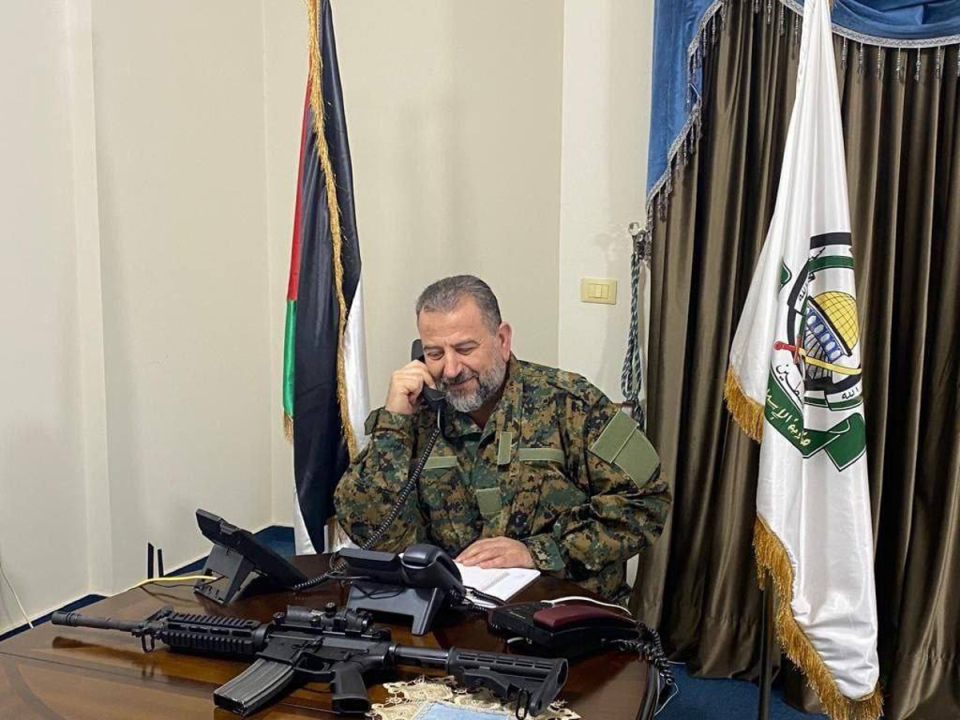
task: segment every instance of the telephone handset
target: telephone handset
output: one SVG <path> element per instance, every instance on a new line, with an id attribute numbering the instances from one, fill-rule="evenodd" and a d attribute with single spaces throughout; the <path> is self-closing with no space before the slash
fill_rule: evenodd
<path id="1" fill-rule="evenodd" d="M 416 544 L 407 547 L 401 555 L 387 552 L 346 548 L 340 551 L 340 557 L 344 560 L 351 575 L 388 585 L 411 587 L 439 588 L 462 596 L 466 593 L 460 572 L 453 560 L 440 548 L 427 544 Z"/>
<path id="2" fill-rule="evenodd" d="M 404 552 L 401 561 L 404 575 L 408 585 L 415 587 L 438 587 L 457 594 L 462 597 L 466 591 L 462 581 L 461 573 L 454 562 L 445 551 L 435 546 L 427 544 L 419 544 L 408 547 Z"/>
<path id="3" fill-rule="evenodd" d="M 421 397 L 425 404 L 431 409 L 438 412 L 442 409 L 446 402 L 444 393 L 441 391 L 424 384 Z M 426 361 L 421 339 L 417 339 L 413 341 L 411 349 L 411 360 Z"/>

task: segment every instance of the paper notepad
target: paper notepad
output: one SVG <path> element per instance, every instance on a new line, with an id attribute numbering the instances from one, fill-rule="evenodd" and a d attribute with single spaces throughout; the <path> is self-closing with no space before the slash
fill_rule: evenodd
<path id="1" fill-rule="evenodd" d="M 521 568 L 490 568 L 486 569 L 475 566 L 469 567 L 456 562 L 457 567 L 461 574 L 464 585 L 506 601 L 536 579 L 540 574 L 538 570 Z"/>

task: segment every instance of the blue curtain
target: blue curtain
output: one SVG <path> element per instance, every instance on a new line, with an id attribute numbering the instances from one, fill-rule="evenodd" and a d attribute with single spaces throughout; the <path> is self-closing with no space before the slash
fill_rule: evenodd
<path id="1" fill-rule="evenodd" d="M 651 125 L 648 160 L 647 187 L 648 216 L 652 212 L 654 197 L 669 180 L 668 170 L 689 134 L 687 130 L 696 124 L 702 80 L 700 61 L 705 46 L 712 43 L 722 26 L 728 2 L 752 3 L 755 11 L 765 21 L 776 21 L 782 4 L 791 11 L 802 14 L 802 3 L 795 0 L 656 0 Z M 960 0 L 835 0 L 833 14 L 834 32 L 859 43 L 889 47 L 909 48 L 942 46 L 960 44 Z"/>

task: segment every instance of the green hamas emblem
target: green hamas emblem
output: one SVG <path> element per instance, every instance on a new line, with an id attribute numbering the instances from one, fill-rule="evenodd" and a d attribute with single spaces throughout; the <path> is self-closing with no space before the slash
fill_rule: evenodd
<path id="1" fill-rule="evenodd" d="M 865 453 L 865 422 L 859 409 L 862 404 L 859 346 L 860 333 L 857 313 L 850 233 L 831 233 L 811 238 L 809 258 L 792 282 L 789 268 L 782 266 L 780 299 L 788 308 L 784 339 L 775 343 L 765 406 L 766 420 L 807 459 L 823 450 L 838 470 L 844 470 Z"/>
<path id="2" fill-rule="evenodd" d="M 782 289 L 790 280 L 792 276 L 790 271 L 786 264 L 781 264 L 780 288 Z"/>

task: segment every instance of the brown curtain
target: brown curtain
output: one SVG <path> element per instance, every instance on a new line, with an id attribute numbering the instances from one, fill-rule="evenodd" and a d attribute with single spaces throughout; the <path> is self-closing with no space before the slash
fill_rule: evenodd
<path id="1" fill-rule="evenodd" d="M 863 346 L 864 392 L 875 538 L 881 672 L 888 718 L 960 718 L 960 301 L 960 140 L 957 47 L 920 50 L 903 51 L 866 46 L 836 38 Z M 648 428 L 676 494 L 671 520 L 660 542 L 642 557 L 633 604 L 643 617 L 659 626 L 668 649 L 697 676 L 754 678 L 758 675 L 761 602 L 752 551 L 758 449 L 730 420 L 721 400 L 727 355 L 775 203 L 781 158 L 794 97 L 799 46 L 795 41 L 796 16 L 777 2 L 771 23 L 748 2 L 730 3 L 724 27 L 706 53 L 702 125 L 698 147 L 685 166 L 679 161 L 665 215 L 656 214 L 652 239 Z M 809 692 L 786 668 L 788 700 L 799 706 L 816 707 Z"/>

